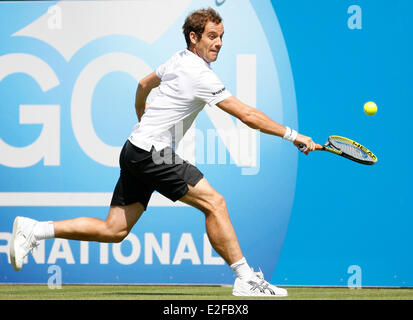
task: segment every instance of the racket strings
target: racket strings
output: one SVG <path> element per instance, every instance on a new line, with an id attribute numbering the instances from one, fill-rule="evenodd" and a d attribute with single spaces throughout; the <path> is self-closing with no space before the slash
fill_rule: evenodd
<path id="1" fill-rule="evenodd" d="M 339 150 L 348 155 L 360 160 L 373 160 L 370 156 L 370 155 L 365 152 L 347 141 L 339 139 L 332 139 L 331 138 L 330 143 L 335 149 Z"/>

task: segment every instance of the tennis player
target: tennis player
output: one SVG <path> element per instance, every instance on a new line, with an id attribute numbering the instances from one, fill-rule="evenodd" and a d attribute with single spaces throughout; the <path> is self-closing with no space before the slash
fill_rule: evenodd
<path id="1" fill-rule="evenodd" d="M 175 155 L 174 148 L 205 105 L 216 106 L 237 118 L 253 129 L 291 141 L 296 145 L 301 144 L 307 145 L 306 154 L 315 149 L 315 145 L 312 139 L 272 120 L 263 113 L 233 97 L 210 67 L 210 63 L 216 61 L 223 43 L 224 28 L 220 15 L 211 8 L 193 12 L 186 18 L 183 28 L 187 49 L 178 52 L 139 82 L 135 104 L 138 121 L 120 154 L 120 176 L 115 188 L 108 215 L 106 220 L 90 217 L 81 217 L 67 220 L 42 222 L 23 217 L 16 217 L 13 226 L 13 232 L 10 244 L 10 256 L 12 265 L 16 271 L 22 268 L 24 258 L 35 246 L 39 240 L 51 238 L 105 242 L 120 242 L 125 238 L 145 210 L 152 194 L 155 190 L 173 201 L 181 201 L 202 211 L 205 216 L 206 229 L 211 245 L 235 273 L 236 277 L 232 294 L 239 296 L 287 296 L 287 290 L 268 283 L 261 272 L 254 272 L 243 255 L 235 232 L 230 220 L 224 197 L 212 187 L 202 173 L 195 166 Z M 150 105 L 145 104 L 151 90 L 159 87 Z M 181 132 L 175 128 L 181 128 Z"/>

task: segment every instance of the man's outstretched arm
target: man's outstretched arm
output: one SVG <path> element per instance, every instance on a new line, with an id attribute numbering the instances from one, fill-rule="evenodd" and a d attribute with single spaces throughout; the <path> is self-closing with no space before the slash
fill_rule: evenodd
<path id="1" fill-rule="evenodd" d="M 233 96 L 232 96 L 218 103 L 217 106 L 226 112 L 234 116 L 239 119 L 244 123 L 251 128 L 260 130 L 265 133 L 277 136 L 282 137 L 286 134 L 287 127 L 276 122 L 259 110 L 245 104 L 241 101 Z M 315 144 L 311 138 L 298 133 L 298 134 L 294 142 L 295 145 L 302 144 L 307 146 L 305 153 L 307 154 L 315 149 Z"/>
<path id="2" fill-rule="evenodd" d="M 160 85 L 161 80 L 156 74 L 155 72 L 152 72 L 144 78 L 139 81 L 138 87 L 136 92 L 135 105 L 136 113 L 139 121 L 140 121 L 145 109 L 146 105 L 146 101 L 147 97 L 152 89 Z"/>

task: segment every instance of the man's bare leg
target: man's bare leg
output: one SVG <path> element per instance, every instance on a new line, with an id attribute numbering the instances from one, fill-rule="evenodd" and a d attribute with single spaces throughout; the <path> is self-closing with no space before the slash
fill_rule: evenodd
<path id="1" fill-rule="evenodd" d="M 197 208 L 202 211 L 205 215 L 206 231 L 212 246 L 221 257 L 230 265 L 240 260 L 243 256 L 235 231 L 230 220 L 224 198 L 214 189 L 210 185 L 204 177 L 194 187 L 190 186 L 188 193 L 179 200 L 183 202 Z"/>
<path id="2" fill-rule="evenodd" d="M 138 202 L 133 204 L 125 206 L 111 206 L 106 220 L 90 217 L 82 217 L 66 220 L 54 221 L 54 230 L 55 238 L 62 238 L 74 240 L 94 241 L 103 242 L 120 242 L 125 238 L 143 213 L 144 209 L 143 205 Z"/>
<path id="3" fill-rule="evenodd" d="M 94 218 L 86 217 L 51 222 L 47 221 L 38 221 L 25 217 L 16 217 L 13 223 L 13 228 L 12 237 L 10 241 L 10 259 L 13 267 L 17 272 L 22 268 L 25 256 L 36 246 L 37 241 L 52 238 L 61 238 L 77 240 L 108 242 L 120 242 L 125 238 L 144 211 L 144 207 L 139 203 L 135 203 L 127 206 L 111 206 L 106 220 Z"/>

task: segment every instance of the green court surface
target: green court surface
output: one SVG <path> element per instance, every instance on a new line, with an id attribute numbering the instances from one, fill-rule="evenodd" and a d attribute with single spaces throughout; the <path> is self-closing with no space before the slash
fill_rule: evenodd
<path id="1" fill-rule="evenodd" d="M 228 286 L 208 286 L 162 285 L 64 285 L 59 288 L 52 289 L 45 285 L 0 285 L 0 300 L 264 300 L 366 300 L 413 300 L 413 288 L 365 288 L 357 289 L 322 287 L 287 287 L 289 296 L 281 298 L 243 297 L 236 297 L 231 295 L 232 287 Z"/>

